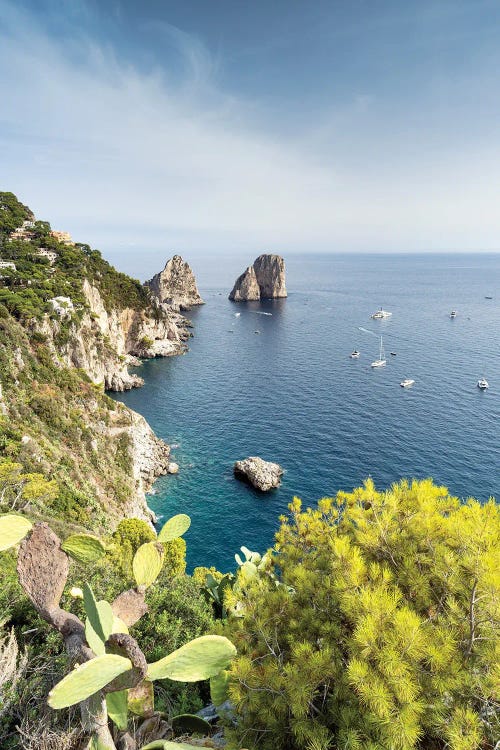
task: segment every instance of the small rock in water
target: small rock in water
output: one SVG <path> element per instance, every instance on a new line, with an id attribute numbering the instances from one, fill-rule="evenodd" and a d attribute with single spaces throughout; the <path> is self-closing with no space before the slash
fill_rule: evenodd
<path id="1" fill-rule="evenodd" d="M 264 492 L 280 486 L 281 478 L 284 472 L 279 464 L 265 461 L 259 457 L 249 457 L 249 458 L 235 462 L 234 467 L 234 473 L 236 478 L 246 480 L 257 489 Z"/>
<path id="2" fill-rule="evenodd" d="M 170 462 L 167 469 L 168 474 L 177 474 L 179 470 L 179 466 L 178 464 L 174 462 Z"/>

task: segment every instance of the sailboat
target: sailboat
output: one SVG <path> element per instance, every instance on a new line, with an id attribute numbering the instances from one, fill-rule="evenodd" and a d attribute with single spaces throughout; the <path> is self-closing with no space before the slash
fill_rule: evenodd
<path id="1" fill-rule="evenodd" d="M 381 335 L 380 339 L 380 343 L 379 358 L 371 363 L 371 367 L 374 368 L 384 366 L 386 365 L 385 353 L 383 345 L 383 340 Z"/>

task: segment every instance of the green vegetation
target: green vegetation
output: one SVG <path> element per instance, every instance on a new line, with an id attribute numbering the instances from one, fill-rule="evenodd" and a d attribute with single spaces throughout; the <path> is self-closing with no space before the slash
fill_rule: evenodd
<path id="1" fill-rule="evenodd" d="M 500 734 L 498 691 L 500 683 L 500 582 L 499 578 L 500 522 L 499 508 L 493 500 L 482 506 L 473 499 L 463 504 L 430 481 L 401 483 L 380 494 L 370 480 L 352 493 L 339 492 L 335 499 L 321 499 L 317 509 L 303 512 L 298 498 L 290 505 L 291 517 L 283 517 L 271 563 L 279 574 L 277 586 L 265 573 L 246 580 L 240 616 L 230 618 L 224 632 L 235 642 L 239 655 L 231 667 L 231 694 L 239 717 L 231 747 L 238 747 L 237 741 L 260 750 L 388 750 L 467 750 L 494 748 Z"/>
<path id="2" fill-rule="evenodd" d="M 82 719 L 77 733 L 88 736 L 86 747 L 115 750 L 116 731 L 112 733 L 107 717 L 119 731 L 129 732 L 129 741 L 134 743 L 133 734 L 141 738 L 140 718 L 149 721 L 154 709 L 153 681 L 195 682 L 215 677 L 226 667 L 235 653 L 234 646 L 223 636 L 200 634 L 193 638 L 185 636 L 197 626 L 192 589 L 190 606 L 185 596 L 169 613 L 173 620 L 182 618 L 183 632 L 172 653 L 165 656 L 166 637 L 158 644 L 157 636 L 172 635 L 168 620 L 162 618 L 157 632 L 154 618 L 143 630 L 147 643 L 142 650 L 128 630 L 147 617 L 146 589 L 156 590 L 160 603 L 165 604 L 165 598 L 157 580 L 162 572 L 164 546 L 159 540 L 161 535 L 139 545 L 131 562 L 135 580 L 131 589 L 115 596 L 111 605 L 106 599 L 98 599 L 87 580 L 80 589 L 74 587 L 64 596 L 65 610 L 59 604 L 68 583 L 70 558 L 85 566 L 85 575 L 92 578 L 92 563 L 101 564 L 107 553 L 107 545 L 91 535 L 73 534 L 62 543 L 46 524 L 33 524 L 24 516 L 11 513 L 0 515 L 0 550 L 6 550 L 20 544 L 17 566 L 20 585 L 40 617 L 61 634 L 68 652 L 80 664 L 49 690 L 48 705 L 54 709 L 64 709 L 80 703 Z M 7 645 L 11 648 L 10 665 L 1 679 L 8 686 L 2 692 L 2 700 L 13 704 L 23 682 L 28 682 L 24 674 L 26 660 L 16 665 L 19 654 L 14 635 L 0 639 L 0 662 L 6 663 Z M 116 539 L 140 541 L 140 523 L 120 529 Z M 148 660 L 153 633 L 158 657 Z M 184 712 L 177 722 L 172 716 L 172 724 L 193 723 Z M 4 552 L 5 567 L 11 570 L 12 552 Z M 169 528 L 183 528 L 173 517 Z M 7 718 L 1 705 L 0 720 Z M 4 732 L 4 740 L 10 742 L 9 734 Z M 114 587 L 108 576 L 106 586 Z M 164 730 L 158 727 L 160 738 Z M 166 545 L 178 540 L 174 537 Z"/>
<path id="3" fill-rule="evenodd" d="M 73 319 L 78 320 L 87 306 L 82 284 L 84 279 L 98 288 L 107 310 L 129 307 L 137 310 L 149 308 L 154 313 L 149 292 L 141 283 L 116 270 L 104 260 L 98 251 L 83 243 L 77 243 L 73 246 L 65 244 L 52 235 L 50 223 L 43 221 L 34 222 L 34 227 L 26 227 L 26 236 L 18 239 L 10 235 L 26 221 L 33 222 L 34 217 L 29 209 L 18 201 L 12 193 L 0 192 L 0 206 L 6 207 L 0 211 L 0 260 L 15 263 L 15 268 L 1 268 L 0 289 L 0 303 L 16 318 L 24 321 L 47 314 L 57 318 L 49 299 L 62 296 L 71 298 L 75 308 Z M 56 256 L 52 265 L 46 256 L 40 254 L 40 250 L 54 252 Z"/>

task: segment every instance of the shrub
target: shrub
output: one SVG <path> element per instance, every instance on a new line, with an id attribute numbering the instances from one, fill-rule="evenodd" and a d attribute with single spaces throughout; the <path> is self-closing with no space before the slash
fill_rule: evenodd
<path id="1" fill-rule="evenodd" d="M 302 511 L 298 498 L 290 505 L 291 517 L 282 517 L 272 561 L 279 572 L 279 585 L 262 575 L 247 583 L 243 618 L 230 620 L 226 631 L 236 644 L 240 655 L 231 668 L 232 696 L 240 716 L 234 735 L 250 748 L 292 750 L 335 748 L 381 750 L 493 748 L 500 731 L 496 691 L 499 683 L 499 595 L 498 556 L 500 533 L 499 508 L 492 499 L 483 506 L 473 499 L 462 504 L 430 480 L 399 483 L 386 492 L 378 493 L 370 479 L 363 487 L 319 502 L 317 509 Z"/>

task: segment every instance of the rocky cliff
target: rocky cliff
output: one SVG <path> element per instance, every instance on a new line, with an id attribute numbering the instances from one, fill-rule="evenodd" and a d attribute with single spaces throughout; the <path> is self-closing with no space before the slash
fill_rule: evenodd
<path id="1" fill-rule="evenodd" d="M 236 281 L 232 291 L 228 298 L 236 302 L 241 301 L 261 300 L 260 289 L 253 266 L 249 266 L 244 273 L 240 275 Z"/>
<path id="2" fill-rule="evenodd" d="M 85 279 L 82 284 L 87 308 L 80 318 L 70 322 L 52 317 L 46 316 L 40 321 L 32 322 L 31 327 L 45 335 L 50 343 L 55 360 L 63 365 L 77 367 L 84 370 L 94 383 L 103 383 L 106 390 L 121 391 L 142 385 L 143 379 L 128 372 L 128 365 L 140 364 L 138 358 L 150 358 L 158 356 L 171 356 L 182 352 L 185 348 L 184 342 L 189 336 L 185 319 L 176 312 L 165 307 L 153 306 L 140 310 L 129 307 L 121 309 L 106 309 L 98 288 Z"/>
<path id="3" fill-rule="evenodd" d="M 264 299 L 282 298 L 287 297 L 284 260 L 281 256 L 269 254 L 261 254 L 254 262 L 237 280 L 229 296 L 230 301 L 246 301 Z"/>
<path id="4" fill-rule="evenodd" d="M 175 310 L 189 310 L 192 306 L 204 304 L 198 290 L 194 275 L 188 263 L 183 260 L 181 256 L 175 254 L 166 264 L 163 270 L 145 284 L 149 288 L 160 304 L 165 304 Z"/>
<path id="5" fill-rule="evenodd" d="M 182 306 L 202 303 L 190 268 L 178 257 L 165 266 L 164 283 L 169 279 L 171 293 L 159 302 L 147 287 L 113 268 L 98 252 L 84 243 L 65 241 L 60 232 L 54 232 L 48 222 L 38 220 L 12 193 L 0 192 L 0 255 L 4 263 L 0 280 L 0 465 L 7 460 L 12 472 L 24 471 L 57 483 L 57 492 L 30 510 L 35 517 L 55 519 L 65 525 L 97 529 L 110 529 L 125 515 L 151 519 L 145 496 L 156 477 L 168 471 L 170 447 L 157 438 L 143 417 L 105 395 L 104 389 L 120 391 L 142 384 L 141 377 L 128 373 L 128 366 L 140 364 L 139 358 L 175 355 L 185 350 L 189 324 L 179 311 Z"/>

